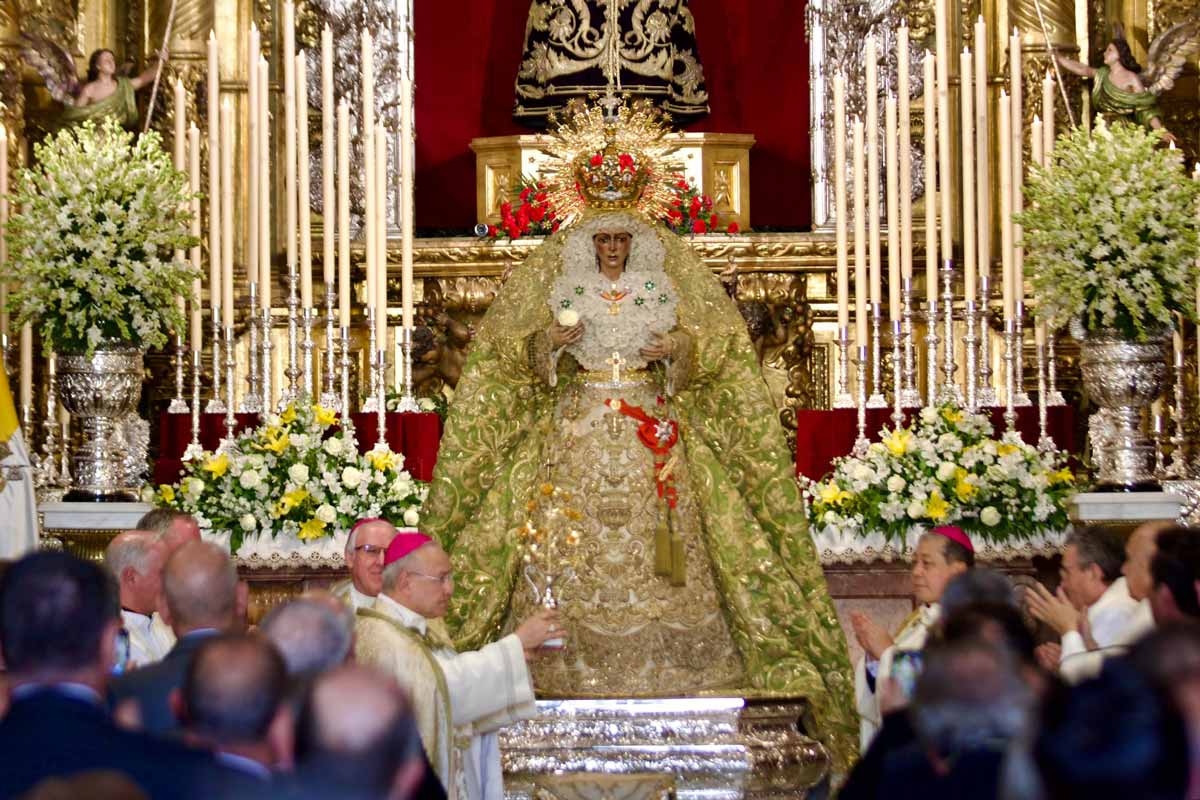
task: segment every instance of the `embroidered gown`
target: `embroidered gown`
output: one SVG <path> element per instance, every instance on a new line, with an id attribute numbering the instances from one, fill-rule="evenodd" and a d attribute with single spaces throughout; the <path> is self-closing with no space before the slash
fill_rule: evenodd
<path id="1" fill-rule="evenodd" d="M 458 578 L 447 621 L 461 650 L 493 640 L 536 609 L 534 595 L 525 581 L 521 531 L 544 483 L 570 491 L 580 542 L 565 551 L 573 576 L 558 587 L 569 646 L 532 664 L 535 688 L 544 696 L 684 696 L 700 694 L 806 698 L 810 704 L 809 732 L 828 746 L 837 772 L 844 772 L 854 758 L 857 728 L 846 646 L 806 524 L 792 460 L 740 315 L 717 281 L 682 239 L 633 215 L 591 212 L 581 222 L 551 237 L 514 272 L 485 317 L 452 404 L 425 513 L 424 528 L 443 539 Z M 597 272 L 591 234 L 600 229 L 634 233 L 626 271 L 615 285 Z M 679 425 L 678 440 L 669 454 L 657 456 L 639 434 L 640 421 L 611 408 L 610 399 Z M 670 460 L 677 503 L 670 515 L 673 568 L 657 569 L 666 504 L 659 498 L 657 461 Z M 555 354 L 545 331 L 564 307 L 578 312 L 586 330 L 580 341 Z M 654 332 L 670 333 L 675 345 L 671 359 L 647 365 L 639 353 Z"/>

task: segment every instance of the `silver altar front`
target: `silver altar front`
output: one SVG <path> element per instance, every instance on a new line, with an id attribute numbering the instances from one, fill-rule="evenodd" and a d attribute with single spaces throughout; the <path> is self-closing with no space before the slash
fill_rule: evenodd
<path id="1" fill-rule="evenodd" d="M 825 776 L 830 761 L 822 745 L 800 733 L 798 723 L 805 706 L 803 701 L 758 702 L 727 698 L 697 698 L 596 700 L 578 699 L 538 701 L 538 715 L 501 731 L 500 738 L 507 800 L 647 800 L 736 800 L 740 798 L 801 797 Z"/>

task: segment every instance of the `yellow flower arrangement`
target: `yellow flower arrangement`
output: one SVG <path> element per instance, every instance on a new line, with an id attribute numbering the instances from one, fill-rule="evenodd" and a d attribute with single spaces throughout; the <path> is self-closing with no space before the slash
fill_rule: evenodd
<path id="1" fill-rule="evenodd" d="M 334 410 L 325 408 L 319 404 L 315 404 L 313 408 L 315 422 L 323 427 L 328 427 L 337 424 L 338 420 L 338 415 Z"/>
<path id="2" fill-rule="evenodd" d="M 399 462 L 397 455 L 389 450 L 373 450 L 365 454 L 375 470 L 382 472 L 389 470 L 395 467 Z"/>
<path id="3" fill-rule="evenodd" d="M 940 521 L 946 518 L 950 507 L 949 503 L 943 498 L 939 490 L 935 489 L 930 495 L 927 501 L 925 511 L 926 516 L 933 521 Z"/>
<path id="4" fill-rule="evenodd" d="M 228 455 L 223 452 L 206 460 L 202 469 L 210 474 L 214 479 L 222 477 L 227 472 L 229 465 L 229 460 Z"/>
<path id="5" fill-rule="evenodd" d="M 898 429 L 890 434 L 881 441 L 893 456 L 902 456 L 907 453 L 913 442 L 913 436 L 910 430 L 904 429 Z"/>
<path id="6" fill-rule="evenodd" d="M 302 524 L 297 535 L 299 539 L 306 541 L 319 538 L 325 535 L 326 523 L 316 518 L 312 518 Z"/>
<path id="7" fill-rule="evenodd" d="M 176 493 L 171 485 L 167 484 L 162 484 L 159 488 L 159 496 L 164 503 L 170 503 L 174 502 Z"/>

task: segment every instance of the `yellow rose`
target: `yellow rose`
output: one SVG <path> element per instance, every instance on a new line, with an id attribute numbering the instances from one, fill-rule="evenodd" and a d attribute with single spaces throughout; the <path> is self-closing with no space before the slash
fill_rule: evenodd
<path id="1" fill-rule="evenodd" d="M 946 518 L 950 507 L 948 502 L 942 498 L 939 490 L 934 490 L 931 494 L 927 501 L 925 511 L 927 517 L 934 521 L 940 521 Z"/>
<path id="2" fill-rule="evenodd" d="M 306 541 L 318 538 L 324 536 L 325 523 L 318 519 L 313 518 L 302 524 L 298 533 L 298 537 L 302 540 Z"/>
<path id="3" fill-rule="evenodd" d="M 280 421 L 284 424 L 290 424 L 296 420 L 296 412 L 293 404 L 289 404 L 280 415 Z"/>
<path id="4" fill-rule="evenodd" d="M 913 436 L 911 432 L 904 429 L 894 431 L 881 441 L 893 456 L 902 456 L 907 453 L 912 443 Z"/>
<path id="5" fill-rule="evenodd" d="M 164 484 L 159 486 L 159 497 L 166 503 L 171 503 L 175 501 L 175 492 L 172 486 L 167 484 Z"/>
<path id="6" fill-rule="evenodd" d="M 389 450 L 372 450 L 367 453 L 368 460 L 377 471 L 384 472 L 396 466 L 398 462 L 398 457 Z"/>
<path id="7" fill-rule="evenodd" d="M 318 404 L 313 407 L 315 421 L 323 427 L 326 427 L 337 424 L 338 420 L 337 414 L 334 410 L 326 408 Z"/>
<path id="8" fill-rule="evenodd" d="M 215 478 L 220 478 L 225 474 L 229 466 L 229 459 L 227 455 L 223 453 L 207 459 L 202 469 L 210 473 Z"/>

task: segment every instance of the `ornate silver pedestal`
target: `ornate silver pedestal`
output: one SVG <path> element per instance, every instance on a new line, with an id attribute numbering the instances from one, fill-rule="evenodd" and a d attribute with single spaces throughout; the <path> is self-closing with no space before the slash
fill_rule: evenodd
<path id="1" fill-rule="evenodd" d="M 777 797 L 804 798 L 806 791 L 820 782 L 828 770 L 828 756 L 823 747 L 795 730 L 805 703 L 795 700 L 760 705 L 736 697 L 627 700 L 578 700 L 538 701 L 538 716 L 502 730 L 500 737 L 506 796 L 510 800 L 576 800 L 604 798 L 706 800 Z"/>

